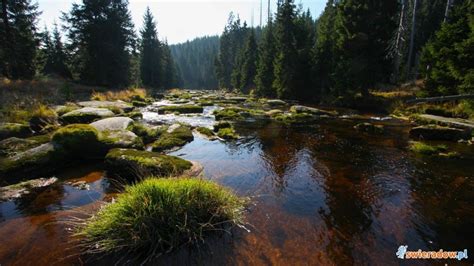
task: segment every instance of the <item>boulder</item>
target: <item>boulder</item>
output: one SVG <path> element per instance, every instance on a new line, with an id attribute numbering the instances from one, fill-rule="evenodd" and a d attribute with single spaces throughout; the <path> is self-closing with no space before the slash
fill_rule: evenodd
<path id="1" fill-rule="evenodd" d="M 279 99 L 270 99 L 266 101 L 267 104 L 273 107 L 274 106 L 284 106 L 288 104 L 284 101 Z"/>
<path id="2" fill-rule="evenodd" d="M 181 113 L 202 113 L 203 111 L 203 107 L 198 105 L 170 105 L 166 106 L 162 106 L 157 109 L 158 114 L 172 113 L 176 112 Z"/>
<path id="3" fill-rule="evenodd" d="M 6 139 L 0 141 L 0 156 L 11 156 L 15 154 L 40 145 L 45 143 L 49 141 L 49 136 L 47 141 L 40 141 L 39 138 L 29 138 L 25 139 L 13 137 Z"/>
<path id="4" fill-rule="evenodd" d="M 32 132 L 29 126 L 30 125 L 15 123 L 0 123 L 0 140 L 12 137 L 20 137 L 18 138 L 30 136 Z"/>
<path id="5" fill-rule="evenodd" d="M 52 171 L 56 166 L 60 165 L 64 157 L 61 147 L 53 143 L 46 143 L 36 147 L 32 148 L 16 154 L 14 156 L 5 158 L 0 160 L 0 177 L 9 179 L 25 175 L 32 177 L 39 175 L 41 173 L 47 173 Z"/>
<path id="6" fill-rule="evenodd" d="M 101 131 L 100 141 L 105 145 L 107 149 L 118 148 L 126 148 L 143 149 L 144 145 L 142 139 L 132 132 L 128 130 L 121 130 L 107 131 Z"/>
<path id="7" fill-rule="evenodd" d="M 59 144 L 63 148 L 65 153 L 70 157 L 81 158 L 95 158 L 99 156 L 103 151 L 103 146 L 99 139 L 99 131 L 91 125 L 85 124 L 71 124 L 59 129 L 53 134 L 52 139 L 53 142 Z"/>
<path id="8" fill-rule="evenodd" d="M 337 115 L 337 112 L 333 111 L 327 111 L 316 108 L 299 105 L 298 105 L 291 106 L 290 111 L 290 112 L 295 113 L 307 113 L 315 115 L 326 115 L 333 116 Z"/>
<path id="9" fill-rule="evenodd" d="M 101 119 L 114 116 L 113 112 L 107 109 L 103 108 L 87 107 L 83 107 L 85 108 L 78 109 L 67 113 L 61 116 L 61 120 L 65 123 L 69 124 L 76 123 L 89 123 L 94 121 L 95 120 Z"/>
<path id="10" fill-rule="evenodd" d="M 283 114 L 284 112 L 282 110 L 276 109 L 272 109 L 274 110 L 267 111 L 266 114 L 267 115 L 271 117 L 272 117 Z"/>
<path id="11" fill-rule="evenodd" d="M 90 124 L 91 126 L 95 128 L 99 131 L 108 131 L 125 130 L 133 123 L 133 119 L 132 119 L 128 117 L 110 117 L 112 118 L 107 118 L 96 121 Z"/>
<path id="12" fill-rule="evenodd" d="M 427 125 L 425 126 L 421 126 L 412 128 L 409 133 L 411 138 L 417 139 L 432 140 L 439 140 L 456 141 L 464 139 L 467 140 L 472 138 L 471 131 L 467 129 L 463 129 L 446 127 L 434 125 Z"/>
<path id="13" fill-rule="evenodd" d="M 101 108 L 110 109 L 120 109 L 124 112 L 129 112 L 133 110 L 134 108 L 133 106 L 124 102 L 120 101 L 81 101 L 83 102 L 78 102 L 77 104 L 83 107 Z"/>
<path id="14" fill-rule="evenodd" d="M 3 187 L 0 187 L 0 201 L 8 201 L 20 198 L 26 195 L 39 193 L 40 192 L 54 184 L 59 180 L 55 176 L 50 178 L 42 178 L 26 181 L 16 184 Z"/>
<path id="15" fill-rule="evenodd" d="M 106 165 L 108 170 L 108 174 L 122 178 L 127 179 L 145 178 L 151 176 L 165 177 L 173 175 L 181 175 L 183 172 L 192 168 L 192 163 L 186 160 L 174 156 L 164 155 L 154 152 L 134 150 L 135 149 L 111 149 L 106 156 Z"/>
<path id="16" fill-rule="evenodd" d="M 191 142 L 194 138 L 192 132 L 190 128 L 186 126 L 178 124 L 173 124 L 175 125 L 170 126 L 167 131 L 162 134 L 159 139 L 155 141 L 152 145 L 152 151 L 161 151 L 168 150 L 173 148 L 182 146 L 189 142 Z"/>

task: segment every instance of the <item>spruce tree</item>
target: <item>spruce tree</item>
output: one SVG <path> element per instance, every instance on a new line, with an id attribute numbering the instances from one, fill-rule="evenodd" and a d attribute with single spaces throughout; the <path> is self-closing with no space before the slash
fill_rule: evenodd
<path id="1" fill-rule="evenodd" d="M 130 64 L 130 53 L 133 48 L 134 38 L 134 31 L 130 13 L 128 9 L 128 1 L 124 0 L 106 0 L 102 1 L 90 0 L 83 0 L 82 3 L 74 3 L 72 9 L 69 13 L 64 15 L 63 20 L 67 23 L 68 37 L 73 54 L 73 65 L 81 80 L 82 81 L 89 84 L 115 86 L 125 86 L 129 84 Z"/>
<path id="2" fill-rule="evenodd" d="M 147 8 L 143 20 L 144 20 L 143 27 L 141 31 L 141 53 L 140 68 L 141 80 L 143 85 L 148 87 L 159 88 L 164 85 L 163 81 L 164 77 L 163 72 L 163 66 L 162 49 L 161 44 L 158 38 L 156 28 L 156 24 L 152 15 L 149 8 Z"/>
<path id="3" fill-rule="evenodd" d="M 319 95 L 312 88 L 312 78 L 311 72 L 313 64 L 312 59 L 312 52 L 315 42 L 315 23 L 311 16 L 309 9 L 305 12 L 298 12 L 295 22 L 295 34 L 297 54 L 297 61 L 296 86 L 294 89 L 294 94 L 297 99 L 305 100 L 307 101 Z"/>
<path id="4" fill-rule="evenodd" d="M 334 48 L 335 46 L 335 35 L 334 26 L 336 15 L 336 9 L 334 0 L 329 0 L 322 14 L 318 20 L 316 31 L 316 41 L 312 53 L 313 62 L 312 73 L 313 80 L 312 81 L 314 88 L 314 93 L 319 95 L 319 98 L 322 98 L 329 94 L 329 91 L 332 86 L 332 74 L 334 70 L 335 60 Z"/>
<path id="5" fill-rule="evenodd" d="M 461 93 L 474 93 L 474 1 L 467 0 L 456 6 L 452 11 L 446 22 L 442 24 L 441 28 L 435 35 L 426 45 L 423 50 L 421 63 L 423 72 L 426 78 L 426 89 L 429 95 L 445 95 Z"/>
<path id="6" fill-rule="evenodd" d="M 297 59 L 296 40 L 294 35 L 295 31 L 295 16 L 296 18 L 295 6 L 292 0 L 286 0 L 285 2 L 279 5 L 276 17 L 275 30 L 276 52 L 276 57 L 274 63 L 274 74 L 275 78 L 273 84 L 273 86 L 276 91 L 279 98 L 296 98 L 295 92 L 297 84 Z"/>
<path id="7" fill-rule="evenodd" d="M 257 45 L 255 37 L 255 33 L 253 29 L 251 29 L 243 49 L 243 62 L 241 68 L 241 75 L 240 79 L 241 92 L 248 93 L 252 89 L 256 87 L 254 81 L 256 73 L 257 48 Z"/>
<path id="8" fill-rule="evenodd" d="M 167 42 L 165 42 L 162 47 L 162 53 L 163 57 L 162 62 L 163 70 L 162 68 L 163 74 L 163 88 L 168 89 L 176 86 L 178 78 L 177 73 L 176 65 L 171 54 L 171 52 Z"/>
<path id="9" fill-rule="evenodd" d="M 398 10 L 398 0 L 379 1 L 365 0 L 342 0 L 337 6 L 337 19 L 336 23 L 337 43 L 336 47 L 338 56 L 335 77 L 336 75 L 336 84 L 339 94 L 354 93 L 360 92 L 364 95 L 368 95 L 368 89 L 372 87 L 375 83 L 387 81 L 390 74 L 391 60 L 388 56 L 388 50 L 392 36 L 397 26 L 396 17 Z"/>
<path id="10" fill-rule="evenodd" d="M 36 71 L 36 66 L 35 62 L 38 44 L 36 24 L 38 15 L 41 13 L 37 11 L 38 4 L 32 4 L 30 0 L 4 0 L 0 2 L 1 6 L 0 37 L 0 68 L 4 76 L 13 79 L 32 79 Z"/>
<path id="11" fill-rule="evenodd" d="M 72 76 L 70 71 L 67 65 L 67 56 L 61 39 L 61 35 L 56 24 L 54 26 L 52 40 L 49 33 L 47 30 L 43 33 L 43 45 L 44 49 L 43 54 L 45 55 L 45 59 L 42 71 L 45 74 L 51 74 L 59 76 L 65 78 L 71 78 Z"/>
<path id="12" fill-rule="evenodd" d="M 264 31 L 262 40 L 260 41 L 255 82 L 256 86 L 255 95 L 262 97 L 275 97 L 276 93 L 273 88 L 272 85 L 274 78 L 274 72 L 273 63 L 275 55 L 274 30 L 273 24 L 271 18 L 270 18 L 268 23 Z"/>

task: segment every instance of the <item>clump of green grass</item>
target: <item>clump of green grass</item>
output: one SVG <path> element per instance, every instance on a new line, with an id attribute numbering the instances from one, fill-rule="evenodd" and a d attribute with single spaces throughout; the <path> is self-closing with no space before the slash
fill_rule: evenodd
<path id="1" fill-rule="evenodd" d="M 58 117 L 57 113 L 54 110 L 47 106 L 43 104 L 39 104 L 32 112 L 32 115 L 29 121 L 30 127 L 35 131 L 39 132 L 43 131 L 47 131 L 49 129 L 53 129 L 57 127 L 58 123 L 57 121 Z"/>
<path id="2" fill-rule="evenodd" d="M 445 152 L 447 149 L 446 145 L 437 145 L 435 146 L 431 145 L 421 142 L 412 142 L 410 145 L 409 149 L 414 152 L 421 154 L 428 155 L 433 155 L 437 154 L 441 152 Z"/>
<path id="3" fill-rule="evenodd" d="M 206 235 L 227 229 L 231 226 L 243 224 L 244 209 L 246 200 L 238 197 L 228 190 L 210 181 L 184 178 L 177 179 L 173 178 L 163 179 L 149 178 L 137 184 L 126 187 L 125 192 L 119 195 L 115 201 L 104 206 L 98 213 L 87 220 L 78 229 L 77 235 L 81 240 L 86 253 L 121 253 L 134 254 L 145 262 L 149 259 L 171 251 L 185 244 L 193 244 L 203 240 Z"/>

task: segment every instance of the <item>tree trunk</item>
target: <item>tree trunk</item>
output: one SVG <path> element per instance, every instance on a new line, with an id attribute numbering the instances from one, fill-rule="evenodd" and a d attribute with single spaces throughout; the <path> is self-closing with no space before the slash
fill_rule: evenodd
<path id="1" fill-rule="evenodd" d="M 446 8 L 444 16 L 444 22 L 446 22 L 449 14 L 449 10 L 452 3 L 451 4 L 452 0 L 447 0 Z"/>
<path id="2" fill-rule="evenodd" d="M 400 59 L 401 55 L 400 48 L 401 39 L 403 30 L 403 24 L 405 13 L 405 1 L 407 0 L 402 0 L 401 2 L 401 6 L 399 24 L 398 28 L 397 33 L 395 48 L 394 72 L 393 75 L 392 82 L 396 83 L 397 82 L 398 82 L 399 77 Z"/>
<path id="3" fill-rule="evenodd" d="M 5 35 L 2 41 L 3 42 L 5 57 L 10 56 L 11 56 L 11 42 L 13 41 L 11 37 L 10 27 L 8 17 L 7 0 L 2 0 L 2 19 L 4 24 L 5 34 Z M 6 76 L 9 77 L 11 72 L 10 69 L 9 60 L 6 60 L 6 58 L 3 58 L 4 62 L 4 67 L 3 71 Z"/>
<path id="4" fill-rule="evenodd" d="M 416 30 L 416 12 L 417 4 L 418 0 L 414 0 L 413 11 L 412 20 L 412 24 L 410 38 L 409 52 L 408 56 L 407 65 L 406 76 L 408 80 L 411 72 L 412 59 L 414 47 L 414 41 Z"/>

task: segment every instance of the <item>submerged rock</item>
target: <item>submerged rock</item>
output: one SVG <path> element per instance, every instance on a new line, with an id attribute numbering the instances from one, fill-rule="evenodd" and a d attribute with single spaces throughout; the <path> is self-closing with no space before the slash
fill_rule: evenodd
<path id="1" fill-rule="evenodd" d="M 134 150 L 135 149 L 112 149 L 106 156 L 106 163 L 108 171 L 111 175 L 118 176 L 125 179 L 146 177 L 151 176 L 155 176 L 164 177 L 174 175 L 181 175 L 183 172 L 192 168 L 192 163 L 183 159 L 174 156 L 164 155 L 154 152 Z"/>
<path id="2" fill-rule="evenodd" d="M 409 133 L 411 138 L 417 139 L 434 140 L 440 140 L 457 141 L 463 139 L 472 139 L 471 131 L 467 129 L 461 129 L 455 128 L 445 127 L 434 125 L 428 125 L 426 126 L 422 126 L 416 127 L 411 129 Z"/>
<path id="3" fill-rule="evenodd" d="M 16 184 L 3 187 L 0 187 L 0 201 L 7 201 L 17 199 L 22 197 L 28 194 L 37 193 L 56 183 L 58 180 L 55 176 L 50 178 L 42 178 L 26 181 Z"/>
<path id="4" fill-rule="evenodd" d="M 94 121 L 95 120 L 101 119 L 114 116 L 113 112 L 109 110 L 104 108 L 84 107 L 85 108 L 78 109 L 67 113 L 61 116 L 61 120 L 65 123 L 69 124 L 76 123 L 89 123 Z"/>
<path id="5" fill-rule="evenodd" d="M 360 123 L 355 125 L 354 127 L 356 130 L 365 132 L 372 133 L 380 134 L 384 132 L 384 126 L 382 125 L 375 125 L 367 122 L 365 123 Z"/>
<path id="6" fill-rule="evenodd" d="M 0 123 L 0 140 L 12 137 L 18 137 L 20 138 L 29 136 L 32 133 L 30 128 L 29 125 L 16 123 Z"/>
<path id="7" fill-rule="evenodd" d="M 110 117 L 112 118 L 107 118 L 93 122 L 93 123 L 89 124 L 99 131 L 108 131 L 125 130 L 134 122 L 132 118 L 126 117 Z"/>

